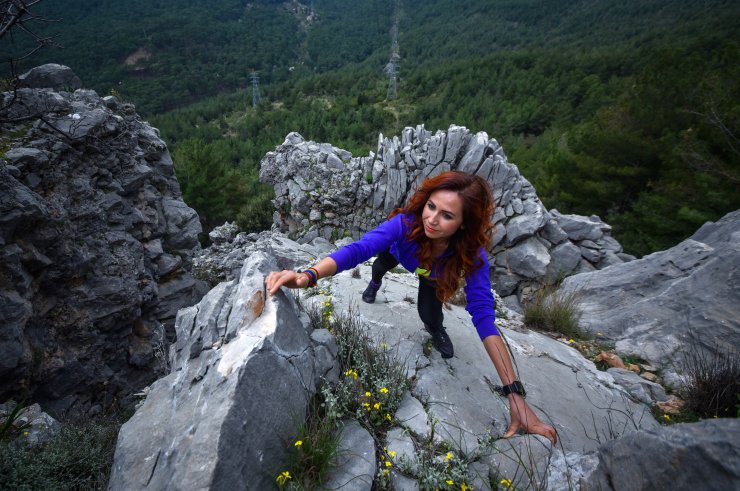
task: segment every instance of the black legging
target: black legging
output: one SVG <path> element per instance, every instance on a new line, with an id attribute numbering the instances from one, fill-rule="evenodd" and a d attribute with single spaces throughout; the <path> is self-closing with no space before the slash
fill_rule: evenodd
<path id="1" fill-rule="evenodd" d="M 419 275 L 419 286 L 417 302 L 418 313 L 423 323 L 427 325 L 432 331 L 443 328 L 443 318 L 442 305 L 436 295 L 436 290 L 433 282 Z M 372 280 L 376 283 L 380 283 L 385 273 L 397 266 L 399 262 L 389 251 L 385 251 L 378 254 L 372 266 Z"/>

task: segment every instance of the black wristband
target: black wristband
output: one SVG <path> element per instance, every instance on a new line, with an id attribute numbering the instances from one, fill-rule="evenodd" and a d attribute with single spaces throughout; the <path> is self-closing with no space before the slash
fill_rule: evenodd
<path id="1" fill-rule="evenodd" d="M 501 392 L 499 393 L 503 396 L 507 396 L 512 393 L 517 393 L 524 397 L 526 396 L 526 392 L 523 385 L 520 381 L 517 380 L 506 386 L 501 387 Z"/>

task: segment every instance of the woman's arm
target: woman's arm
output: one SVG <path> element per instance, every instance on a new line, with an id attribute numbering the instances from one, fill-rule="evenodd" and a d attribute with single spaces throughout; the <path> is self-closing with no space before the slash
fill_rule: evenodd
<path id="1" fill-rule="evenodd" d="M 284 270 L 279 272 L 272 272 L 268 274 L 265 281 L 266 287 L 272 297 L 278 291 L 280 287 L 285 286 L 289 288 L 305 288 L 309 283 L 309 278 L 306 274 L 288 270 Z M 335 274 L 337 270 L 337 263 L 330 257 L 326 257 L 312 267 L 318 272 L 319 278 L 331 276 Z"/>
<path id="2" fill-rule="evenodd" d="M 388 249 L 393 242 L 400 240 L 405 236 L 405 227 L 402 214 L 396 216 L 382 223 L 376 228 L 365 233 L 360 240 L 347 245 L 334 252 L 313 266 L 320 278 L 331 276 L 340 271 L 347 270 L 368 259 L 379 252 Z M 290 288 L 305 288 L 309 283 L 309 277 L 305 274 L 287 270 L 272 272 L 267 275 L 265 282 L 270 295 L 274 295 L 282 285 Z"/>
<path id="3" fill-rule="evenodd" d="M 521 428 L 528 433 L 542 435 L 549 439 L 553 444 L 557 443 L 557 433 L 553 427 L 542 422 L 526 402 L 522 395 L 512 392 L 508 397 L 510 408 L 511 423 L 503 437 L 507 438 L 516 435 Z M 499 335 L 489 335 L 483 341 L 484 346 L 495 367 L 503 385 L 509 385 L 517 379 L 510 357 L 502 339 Z"/>

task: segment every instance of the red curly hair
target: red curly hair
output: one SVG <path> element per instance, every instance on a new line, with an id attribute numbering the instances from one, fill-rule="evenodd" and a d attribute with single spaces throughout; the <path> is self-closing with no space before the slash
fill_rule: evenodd
<path id="1" fill-rule="evenodd" d="M 390 213 L 389 218 L 399 214 L 411 214 L 413 218 L 410 224 L 407 238 L 418 243 L 420 247 L 416 255 L 422 268 L 429 269 L 434 261 L 432 241 L 426 236 L 422 221 L 422 213 L 432 193 L 439 190 L 453 191 L 458 193 L 462 201 L 463 215 L 462 225 L 449 240 L 449 247 L 454 253 L 439 260 L 436 281 L 436 296 L 443 304 L 450 299 L 460 286 L 460 279 L 480 267 L 479 254 L 481 247 L 487 250 L 490 242 L 493 225 L 491 220 L 495 207 L 490 185 L 480 176 L 457 171 L 449 171 L 425 180 L 412 196 L 404 208 L 397 208 Z"/>

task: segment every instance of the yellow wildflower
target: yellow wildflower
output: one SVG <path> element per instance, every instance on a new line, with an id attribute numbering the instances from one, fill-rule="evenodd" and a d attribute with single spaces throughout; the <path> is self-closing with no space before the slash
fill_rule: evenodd
<path id="1" fill-rule="evenodd" d="M 512 487 L 512 483 L 511 480 L 506 479 L 502 479 L 500 482 L 500 484 L 507 488 L 511 488 Z"/>
<path id="2" fill-rule="evenodd" d="M 345 372 L 344 373 L 345 376 L 351 376 L 356 380 L 358 376 L 357 372 L 353 369 L 350 369 Z"/>
<path id="3" fill-rule="evenodd" d="M 448 480 L 450 479 L 446 480 L 446 483 L 451 486 L 454 485 L 454 481 L 452 480 Z"/>
<path id="4" fill-rule="evenodd" d="M 664 420 L 668 422 L 671 420 L 670 415 L 666 414 L 664 414 L 663 417 Z"/>
<path id="5" fill-rule="evenodd" d="M 380 390 L 380 394 L 381 393 L 385 394 L 389 392 L 389 391 L 386 387 L 382 387 Z"/>
<path id="6" fill-rule="evenodd" d="M 370 404 L 366 402 L 362 404 L 364 405 L 363 406 L 367 409 L 369 410 L 370 408 Z"/>
<path id="7" fill-rule="evenodd" d="M 385 461 L 385 466 L 388 468 L 392 467 L 392 463 L 389 461 Z"/>
<path id="8" fill-rule="evenodd" d="M 288 471 L 284 471 L 279 475 L 277 476 L 276 480 L 280 486 L 284 485 L 287 481 L 291 479 L 292 477 Z"/>
<path id="9" fill-rule="evenodd" d="M 392 417 L 390 413 L 386 413 L 385 415 L 385 419 L 388 421 L 392 421 Z"/>
<path id="10" fill-rule="evenodd" d="M 294 446 L 298 448 L 300 448 L 301 447 L 303 443 L 302 440 L 299 440 L 295 442 Z"/>
<path id="11" fill-rule="evenodd" d="M 380 402 L 376 402 L 373 406 L 375 410 L 379 410 L 381 406 L 381 403 Z"/>
<path id="12" fill-rule="evenodd" d="M 372 394 L 370 393 L 372 392 L 366 391 L 365 394 L 366 397 L 371 397 Z"/>
<path id="13" fill-rule="evenodd" d="M 571 344 L 575 342 L 572 338 L 568 340 L 568 343 L 572 343 Z"/>
<path id="14" fill-rule="evenodd" d="M 395 451 L 389 451 L 388 454 L 389 455 L 392 457 L 395 457 L 396 453 Z"/>
<path id="15" fill-rule="evenodd" d="M 389 470 L 387 469 L 386 469 L 383 471 L 383 475 L 386 476 L 390 475 L 389 474 Z"/>
<path id="16" fill-rule="evenodd" d="M 473 487 L 471 485 L 470 487 L 468 486 L 464 483 L 462 483 L 460 487 L 461 487 L 461 491 L 468 491 L 468 490 L 472 491 L 473 489 Z"/>
<path id="17" fill-rule="evenodd" d="M 445 457 L 448 461 L 452 459 L 453 458 L 453 454 L 452 452 L 448 452 Z"/>

